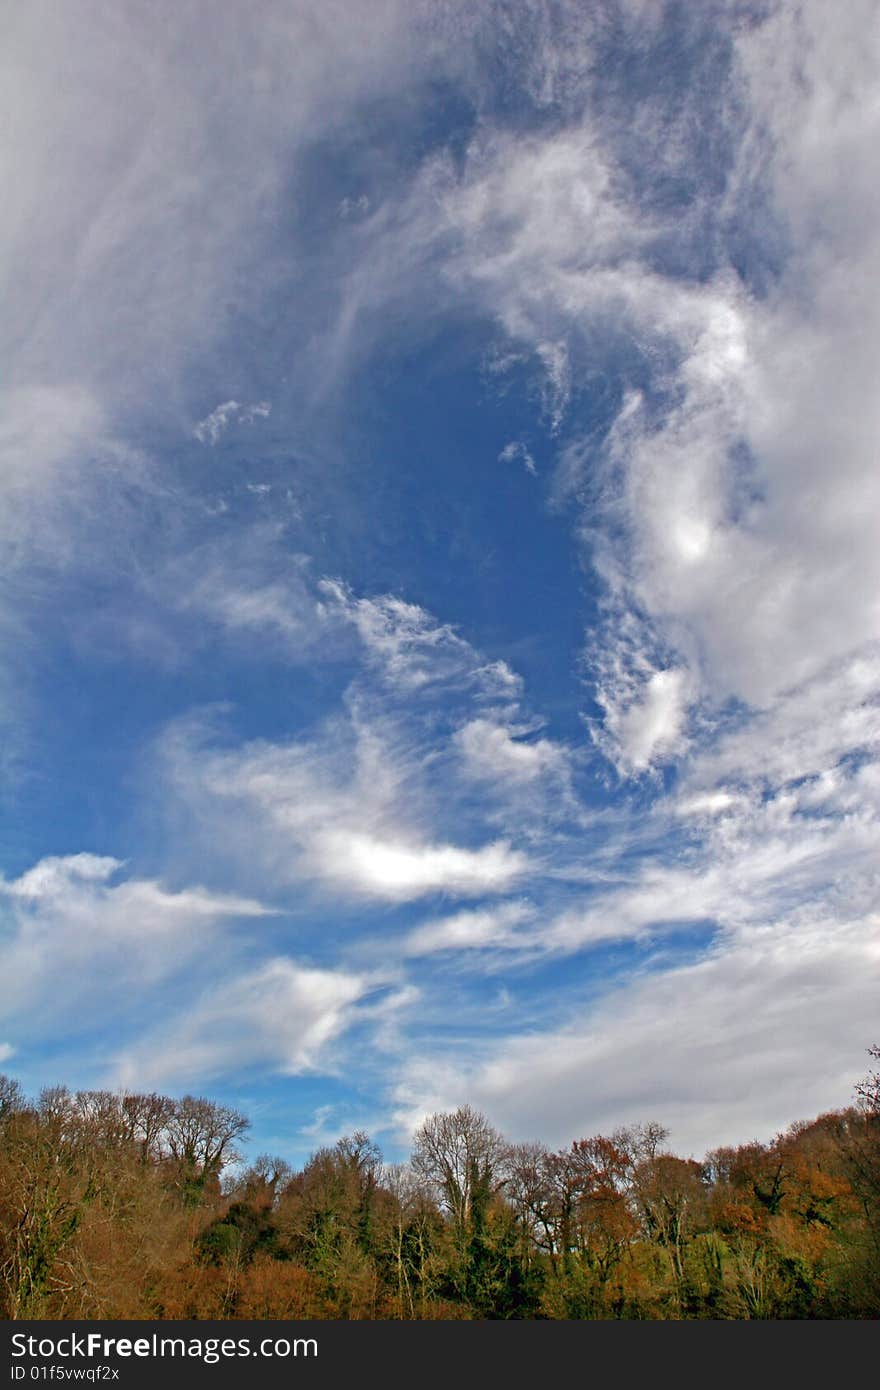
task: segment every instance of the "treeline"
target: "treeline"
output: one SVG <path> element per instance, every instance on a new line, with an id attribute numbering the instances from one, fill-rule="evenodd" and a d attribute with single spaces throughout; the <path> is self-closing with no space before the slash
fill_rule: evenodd
<path id="1" fill-rule="evenodd" d="M 556 1153 L 539 1144 L 508 1144 L 484 1117 L 467 1106 L 430 1117 L 416 1134 L 410 1163 L 388 1166 L 366 1134 L 356 1133 L 317 1151 L 299 1172 L 280 1159 L 264 1156 L 243 1170 L 235 1146 L 250 1126 L 243 1114 L 201 1098 L 50 1089 L 29 1103 L 14 1080 L 0 1077 L 0 1311 L 5 1318 L 682 1319 L 880 1317 L 880 1075 L 870 1072 L 851 1107 L 794 1125 L 770 1143 L 716 1149 L 701 1163 L 668 1152 L 665 1129 L 653 1122 L 583 1139 Z"/>

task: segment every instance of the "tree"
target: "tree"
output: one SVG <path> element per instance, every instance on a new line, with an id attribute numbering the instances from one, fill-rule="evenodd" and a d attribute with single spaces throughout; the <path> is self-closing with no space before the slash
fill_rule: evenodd
<path id="1" fill-rule="evenodd" d="M 174 1114 L 174 1102 L 168 1097 L 153 1092 L 148 1094 L 128 1093 L 123 1094 L 121 1103 L 130 1142 L 138 1147 L 142 1163 L 159 1160 L 164 1154 L 166 1130 Z"/>
<path id="2" fill-rule="evenodd" d="M 552 1152 L 539 1143 L 508 1146 L 484 1116 L 467 1106 L 428 1117 L 417 1133 L 412 1166 L 383 1168 L 378 1148 L 360 1131 L 314 1153 L 300 1172 L 270 1154 L 229 1171 L 248 1121 L 236 1111 L 200 1098 L 49 1087 L 30 1104 L 15 1081 L 0 1075 L 0 1314 L 10 1318 L 239 1318 L 243 1317 L 418 1318 L 876 1318 L 880 1309 L 880 1073 L 875 1067 L 856 1089 L 858 1104 L 791 1125 L 770 1142 L 715 1149 L 701 1165 L 665 1150 L 666 1133 L 658 1124 L 629 1125 Z"/>
<path id="3" fill-rule="evenodd" d="M 614 1139 L 600 1135 L 573 1143 L 569 1158 L 569 1170 L 574 1183 L 575 1202 L 573 1236 L 582 1256 L 596 1272 L 599 1284 L 603 1288 L 635 1236 L 638 1228 L 628 1200 L 633 1161 L 632 1152 L 621 1144 L 622 1133 L 618 1132 Z"/>
<path id="4" fill-rule="evenodd" d="M 643 1151 L 635 1141 L 648 1126 L 633 1130 L 617 1130 L 612 1138 L 600 1135 L 574 1142 L 569 1149 L 550 1154 L 541 1144 L 520 1145 L 510 1151 L 510 1178 L 505 1189 L 517 1212 L 521 1229 L 525 1229 L 535 1247 L 549 1256 L 548 1272 L 553 1276 L 545 1289 L 545 1307 L 555 1309 L 557 1317 L 605 1316 L 611 1294 L 610 1281 L 639 1231 L 630 1200 L 630 1187 L 637 1153 Z M 652 1127 L 649 1138 L 652 1152 L 659 1142 L 659 1127 Z"/>
<path id="5" fill-rule="evenodd" d="M 322 1279 L 341 1317 L 373 1316 L 377 1294 L 374 1229 L 382 1154 L 361 1130 L 338 1141 L 335 1145 L 316 1150 L 303 1170 L 292 1178 L 280 1197 L 277 1216 L 279 1231 L 293 1257 L 301 1260 Z"/>
<path id="6" fill-rule="evenodd" d="M 250 1122 L 244 1115 L 230 1107 L 216 1104 L 204 1098 L 187 1095 L 175 1103 L 165 1124 L 164 1131 L 170 1155 L 178 1165 L 184 1190 L 194 1200 L 210 1181 L 217 1185 L 224 1167 L 239 1158 L 234 1144 L 250 1127 Z"/>
<path id="7" fill-rule="evenodd" d="M 0 1073 L 0 1125 L 9 1116 L 21 1111 L 25 1104 L 23 1092 L 18 1081 Z"/>
<path id="8" fill-rule="evenodd" d="M 552 1156 L 544 1145 L 539 1143 L 523 1143 L 511 1147 L 508 1153 L 508 1179 L 506 1191 L 516 1213 L 521 1236 L 525 1243 L 524 1256 L 532 1246 L 554 1258 L 557 1252 L 557 1207 Z"/>
<path id="9" fill-rule="evenodd" d="M 417 1296 L 419 1313 L 423 1317 L 429 1280 L 430 1260 L 439 1217 L 424 1178 L 406 1164 L 385 1165 L 382 1174 L 382 1188 L 389 1198 L 383 1210 L 379 1234 L 379 1247 L 390 1266 L 395 1292 L 395 1304 L 397 1315 L 402 1318 L 416 1318 Z"/>
<path id="10" fill-rule="evenodd" d="M 493 1190 L 503 1182 L 501 1170 L 507 1147 L 502 1137 L 482 1114 L 465 1105 L 453 1112 L 436 1113 L 427 1119 L 416 1133 L 412 1158 L 412 1168 L 432 1185 L 449 1214 L 457 1233 L 465 1232 L 469 1221 L 476 1189 L 487 1187 Z"/>
<path id="11" fill-rule="evenodd" d="M 490 1199 L 503 1186 L 508 1147 L 504 1139 L 482 1114 L 465 1105 L 452 1112 L 435 1113 L 427 1119 L 415 1134 L 411 1166 L 435 1191 L 450 1220 L 453 1249 L 452 1282 L 459 1296 L 466 1297 L 471 1284 L 476 1258 L 475 1227 L 482 1222 Z"/>
<path id="12" fill-rule="evenodd" d="M 866 1114 L 880 1118 L 880 1072 L 870 1071 L 863 1080 L 855 1088 L 859 1104 Z M 873 1045 L 867 1050 L 870 1056 L 876 1059 L 880 1059 L 880 1045 Z"/>
<path id="13" fill-rule="evenodd" d="M 5 1315 L 10 1318 L 42 1317 L 46 1302 L 53 1293 L 70 1288 L 74 1276 L 67 1256 L 86 1209 L 98 1193 L 99 1181 L 92 1155 L 74 1142 L 64 1129 L 63 1118 L 57 1111 L 23 1109 L 10 1116 L 5 1125 L 0 1180 L 0 1220 L 3 1232 L 0 1268 L 4 1289 Z"/>
<path id="14" fill-rule="evenodd" d="M 693 1160 L 686 1160 L 667 1154 L 644 1160 L 637 1166 L 634 1182 L 634 1192 L 646 1234 L 668 1253 L 679 1301 L 681 1297 L 684 1281 L 684 1253 L 687 1245 L 704 1220 L 707 1196 L 703 1168 Z"/>
<path id="15" fill-rule="evenodd" d="M 293 1179 L 293 1171 L 289 1164 L 282 1157 L 261 1153 L 235 1183 L 234 1188 L 252 1206 L 269 1210 L 275 1206 L 280 1192 Z"/>

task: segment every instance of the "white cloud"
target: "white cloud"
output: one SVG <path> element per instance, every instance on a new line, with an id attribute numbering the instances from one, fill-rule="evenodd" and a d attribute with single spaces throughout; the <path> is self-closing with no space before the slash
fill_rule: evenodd
<path id="1" fill-rule="evenodd" d="M 411 744 L 399 721 L 363 717 L 353 700 L 352 717 L 329 720 L 308 737 L 282 745 L 262 742 L 227 751 L 206 746 L 207 729 L 182 724 L 167 732 L 160 752 L 166 776 L 166 795 L 186 810 L 192 844 L 202 844 L 208 857 L 218 853 L 269 874 L 275 885 L 314 882 L 335 893 L 368 900 L 409 901 L 438 891 L 466 897 L 505 891 L 531 868 L 527 856 L 502 839 L 472 847 L 443 840 L 432 827 L 437 812 L 423 776 L 424 751 L 419 743 Z"/>
<path id="2" fill-rule="evenodd" d="M 877 362 L 880 337 L 875 6 L 777 5 L 732 25 L 733 74 L 712 99 L 727 120 L 712 177 L 672 214 L 656 192 L 700 173 L 688 128 L 705 130 L 705 83 L 667 110 L 665 93 L 634 101 L 631 129 L 608 114 L 593 72 L 603 27 L 578 4 L 471 12 L 394 4 L 261 4 L 247 22 L 205 26 L 200 4 L 167 24 L 89 4 L 37 4 L 17 13 L 5 51 L 12 108 L 0 263 L 10 269 L 0 343 L 8 383 L 0 432 L 0 532 L 16 583 L 0 624 L 10 651 L 40 638 L 35 614 L 69 602 L 58 573 L 128 574 L 155 605 L 155 626 L 197 618 L 193 650 L 214 634 L 253 639 L 286 661 L 363 656 L 340 715 L 294 737 L 229 747 L 176 730 L 154 775 L 182 832 L 179 852 L 232 882 L 310 885 L 369 906 L 504 893 L 527 882 L 537 921 L 507 902 L 432 920 L 404 938 L 411 957 L 456 949 L 482 969 L 480 952 L 577 954 L 610 939 L 657 940 L 674 924 L 714 923 L 716 940 L 706 959 L 638 980 L 588 1017 L 510 1040 L 472 1065 L 434 1056 L 410 1087 L 485 1104 L 499 1121 L 560 1137 L 663 1109 L 677 1143 L 742 1137 L 745 1129 L 840 1100 L 871 1026 L 867 996 L 876 984 L 880 579 Z M 457 313 L 493 320 L 503 338 L 487 352 L 488 368 L 536 367 L 546 425 L 562 442 L 557 492 L 578 508 L 578 534 L 607 598 L 589 646 L 597 747 L 628 777 L 677 763 L 677 788 L 640 810 L 617 809 L 610 832 L 546 843 L 544 783 L 569 787 L 570 754 L 520 715 L 521 681 L 504 662 L 489 662 L 453 627 L 397 595 L 357 596 L 337 580 L 316 586 L 281 528 L 214 545 L 192 539 L 207 515 L 236 518 L 228 495 L 185 499 L 172 461 L 151 471 L 150 508 L 125 500 L 126 485 L 150 470 L 124 437 L 192 434 L 192 398 L 222 402 L 194 430 L 205 444 L 269 411 L 251 351 L 206 353 L 295 280 L 288 337 L 278 328 L 258 369 L 295 379 L 294 403 L 337 388 L 343 371 L 391 327 Z M 9 1006 L 23 1029 L 55 1011 L 130 1007 L 137 981 L 180 983 L 179 966 L 211 954 L 221 926 L 265 911 L 253 898 L 124 878 L 117 860 L 89 855 L 46 860 L 0 890 L 9 935 L 0 954 Z M 431 65 L 450 28 L 480 119 L 468 150 L 424 161 L 406 192 L 352 193 L 316 261 L 278 219 L 303 153 L 348 126 L 362 96 L 390 99 Z M 237 1064 L 308 1068 L 344 1029 L 364 980 L 279 960 L 217 983 L 190 1015 L 130 1054 L 146 1074 L 181 1076 L 174 1053 L 211 1076 Z M 505 64 L 527 49 L 523 91 L 552 113 L 537 132 L 496 130 L 463 32 Z M 539 875 L 565 877 L 561 861 L 577 862 L 595 892 L 562 908 Z M 627 4 L 617 17 L 628 43 L 655 37 L 662 7 Z M 626 387 L 609 435 L 563 436 L 609 399 Z M 501 829 L 477 795 L 490 787 L 513 813 Z M 535 471 L 527 447 L 513 439 L 500 456 Z M 629 139 L 640 148 L 639 168 L 620 154 Z"/>
<path id="3" fill-rule="evenodd" d="M 525 444 L 521 441 L 510 441 L 501 451 L 498 456 L 499 461 L 505 463 L 520 462 L 530 475 L 537 476 L 537 469 L 534 459 Z"/>
<path id="4" fill-rule="evenodd" d="M 521 692 L 521 681 L 502 660 L 489 663 L 448 624 L 440 623 L 422 607 L 395 596 L 355 597 L 340 580 L 325 579 L 318 587 L 331 611 L 335 610 L 353 624 L 360 638 L 368 661 L 381 672 L 388 685 L 406 694 L 437 685 L 471 686 L 486 696 L 497 698 L 513 698 Z"/>
<path id="5" fill-rule="evenodd" d="M 255 419 L 268 417 L 271 412 L 271 403 L 267 401 L 257 402 L 247 407 L 232 399 L 219 405 L 207 416 L 198 422 L 193 431 L 194 437 L 201 443 L 215 446 L 232 422 L 245 424 L 252 423 Z"/>
<path id="6" fill-rule="evenodd" d="M 527 741 L 525 736 L 531 732 L 528 726 L 510 726 L 488 716 L 468 720 L 454 735 L 454 743 L 461 756 L 467 774 L 474 778 L 528 785 L 543 777 L 565 777 L 569 766 L 569 758 L 566 748 L 552 740 L 544 738 Z"/>
<path id="7" fill-rule="evenodd" d="M 0 392 L 0 568 L 4 578 L 0 595 L 0 772 L 17 784 L 26 770 L 36 732 L 33 726 L 33 691 L 48 628 L 69 600 L 66 587 L 73 575 L 100 583 L 114 566 L 126 544 L 119 537 L 135 535 L 139 524 L 136 498 L 147 486 L 146 468 L 138 451 L 121 442 L 105 409 L 92 391 L 75 382 L 10 385 Z M 16 371 L 6 371 L 7 382 L 15 383 Z M 124 490 L 116 485 L 123 475 L 129 484 Z"/>
<path id="8" fill-rule="evenodd" d="M 236 864 L 249 880 L 257 871 L 277 886 L 310 883 L 342 896 L 402 903 L 436 892 L 468 897 L 505 891 L 533 867 L 529 858 L 487 817 L 469 812 L 466 840 L 454 811 L 456 762 L 467 768 L 467 775 L 523 787 L 540 777 L 553 778 L 567 796 L 567 752 L 550 740 L 517 741 L 529 728 L 498 722 L 516 708 L 523 683 L 503 661 L 488 661 L 464 639 L 421 608 L 394 597 L 357 598 L 335 579 L 311 585 L 304 569 L 263 585 L 239 587 L 235 551 L 230 564 L 195 562 L 203 578 L 181 586 L 188 604 L 228 626 L 280 638 L 292 659 L 328 660 L 347 632 L 357 636 L 364 659 L 337 713 L 295 739 L 282 742 L 255 741 L 231 750 L 215 747 L 215 730 L 199 719 L 175 723 L 160 743 L 159 762 L 164 772 L 163 813 L 184 814 L 193 854 L 202 862 Z M 491 701 L 494 714 L 467 721 L 449 741 L 462 709 L 484 709 Z M 423 698 L 441 696 L 443 704 L 423 706 Z"/>
<path id="9" fill-rule="evenodd" d="M 408 901 L 433 893 L 472 896 L 505 891 L 528 871 L 529 860 L 503 840 L 473 850 L 447 844 L 425 844 L 381 839 L 362 832 L 328 830 L 315 836 L 312 858 L 326 878 L 354 892 L 360 892 L 393 901 Z"/>
<path id="10" fill-rule="evenodd" d="M 6 928 L 0 951 L 0 1012 L 21 1033 L 32 1034 L 64 1019 L 82 1021 L 94 1010 L 102 1009 L 107 1015 L 126 1008 L 138 991 L 170 977 L 200 953 L 229 920 L 264 917 L 270 910 L 251 898 L 210 892 L 198 887 L 171 892 L 153 880 L 120 877 L 125 866 L 113 857 L 84 854 L 45 858 L 14 880 L 0 880 L 0 909 Z"/>
<path id="11" fill-rule="evenodd" d="M 299 1075 L 323 1066 L 327 1047 L 353 1020 L 352 1008 L 373 986 L 366 978 L 346 972 L 306 967 L 280 956 L 228 982 L 212 987 L 154 1035 L 144 1037 L 116 1060 L 115 1084 L 131 1087 L 178 1086 L 258 1067 L 289 1075 Z"/>
<path id="12" fill-rule="evenodd" d="M 173 557 L 153 581 L 156 600 L 165 608 L 208 621 L 214 634 L 219 631 L 238 641 L 249 639 L 268 646 L 273 655 L 295 664 L 322 659 L 332 662 L 346 644 L 342 639 L 343 620 L 333 605 L 328 605 L 312 580 L 308 556 L 285 549 L 283 528 L 275 523 L 251 525 L 229 539 L 208 542 L 185 554 Z M 204 626 L 196 633 L 196 640 L 207 635 Z"/>
<path id="13" fill-rule="evenodd" d="M 880 747 L 880 708 L 876 697 L 880 686 L 880 653 L 876 649 L 859 652 L 846 661 L 833 664 L 817 678 L 779 696 L 767 708 L 730 729 L 722 729 L 713 744 L 697 757 L 688 771 L 688 784 L 698 788 L 712 787 L 717 780 L 735 785 L 745 780 L 776 785 L 831 772 L 851 754 L 876 760 Z"/>
<path id="14" fill-rule="evenodd" d="M 822 912 L 848 921 L 854 931 L 862 918 L 866 942 L 872 930 L 868 920 L 877 894 L 876 842 L 880 828 L 880 775 L 876 758 L 854 764 L 812 759 L 807 764 L 774 766 L 774 757 L 784 752 L 784 740 L 774 743 L 772 728 L 732 737 L 743 759 L 731 766 L 730 749 L 722 742 L 719 752 L 698 758 L 678 790 L 655 804 L 646 821 L 647 846 L 635 871 L 618 866 L 619 881 L 598 888 L 592 899 L 550 921 L 534 943 L 550 950 L 575 951 L 605 938 L 661 934 L 668 925 L 708 922 L 728 933 L 761 928 L 789 931 L 796 919 L 811 922 Z M 689 840 L 678 844 L 675 863 L 664 863 L 663 836 L 670 831 L 670 815 L 687 821 Z M 660 840 L 660 851 L 650 843 L 651 827 Z"/>
<path id="15" fill-rule="evenodd" d="M 64 486 L 59 474 L 63 465 L 80 457 L 86 449 L 92 449 L 107 431 L 105 414 L 94 396 L 84 387 L 73 383 L 69 385 L 44 385 L 13 388 L 4 392 L 0 404 L 0 480 L 8 506 L 39 484 L 52 487 Z"/>
<path id="16" fill-rule="evenodd" d="M 74 381 L 9 386 L 0 393 L 0 548 L 7 585 L 1 617 L 20 628 L 19 641 L 33 646 L 37 635 L 29 626 L 34 609 L 48 593 L 54 595 L 57 576 L 73 570 L 92 575 L 110 562 L 117 541 L 115 528 L 136 529 L 136 514 L 129 495 L 115 485 L 123 475 L 134 492 L 144 488 L 147 482 L 144 461 L 138 450 L 122 442 L 105 407 L 89 388 Z M 102 532 L 101 525 L 110 525 L 110 537 Z M 88 538 L 89 546 L 82 550 L 83 538 Z"/>
<path id="17" fill-rule="evenodd" d="M 403 1056 L 396 1092 L 402 1129 L 418 1123 L 425 1113 L 471 1101 L 516 1139 L 539 1136 L 553 1144 L 641 1119 L 655 1118 L 671 1126 L 674 1147 L 699 1156 L 709 1145 L 770 1136 L 793 1120 L 847 1103 L 861 1071 L 880 977 L 877 847 L 880 824 L 880 740 L 874 659 L 863 656 L 778 700 L 761 717 L 740 716 L 739 727 L 711 735 L 683 772 L 679 787 L 644 811 L 640 836 L 630 816 L 628 837 L 614 844 L 592 895 L 559 911 L 539 907 L 527 931 L 505 930 L 462 915 L 461 937 L 498 947 L 524 962 L 556 954 L 575 955 L 616 939 L 642 942 L 644 967 L 628 982 L 577 1007 L 568 989 L 542 996 L 543 1024 L 492 1042 L 476 1030 L 453 1045 L 420 1040 Z M 699 927 L 687 964 L 670 963 L 665 938 Z M 446 935 L 442 923 L 426 924 L 425 948 L 453 947 L 458 929 L 455 916 Z M 675 858 L 668 858 L 671 816 L 687 822 L 688 839 L 674 841 Z"/>
<path id="18" fill-rule="evenodd" d="M 653 771 L 658 764 L 678 760 L 688 747 L 687 711 L 696 694 L 696 681 L 687 667 L 675 664 L 672 653 L 658 644 L 650 626 L 619 602 L 608 604 L 606 616 L 589 649 L 589 662 L 594 682 L 594 697 L 602 712 L 602 718 L 590 724 L 592 740 L 623 776 Z"/>
<path id="19" fill-rule="evenodd" d="M 197 424 L 193 431 L 194 436 L 202 443 L 216 444 L 218 440 L 226 430 L 230 418 L 236 418 L 241 409 L 239 403 L 233 399 L 217 406 L 212 412 Z"/>
<path id="20" fill-rule="evenodd" d="M 596 109 L 547 135 L 515 137 L 484 127 L 459 165 L 437 160 L 416 179 L 408 205 L 382 224 L 385 250 L 354 276 L 373 275 L 366 303 L 375 306 L 399 265 L 440 272 L 452 297 L 459 293 L 500 325 L 508 340 L 495 356 L 530 354 L 544 366 L 550 427 L 557 430 L 573 396 L 592 381 L 592 364 L 611 348 L 636 365 L 646 387 L 630 391 L 608 440 L 566 441 L 567 487 L 586 501 L 582 529 L 590 557 L 617 611 L 639 611 L 651 637 L 645 649 L 663 649 L 667 656 L 623 702 L 599 682 L 607 707 L 606 747 L 622 771 L 641 771 L 679 756 L 688 745 L 690 716 L 732 697 L 759 707 L 880 636 L 880 563 L 874 519 L 880 506 L 874 448 L 880 422 L 873 380 L 880 330 L 880 302 L 873 292 L 880 253 L 874 161 L 878 115 L 872 96 L 878 56 L 867 4 L 832 22 L 821 3 L 780 8 L 736 30 L 732 67 L 719 94 L 734 154 L 725 191 L 697 186 L 691 207 L 669 214 L 643 196 L 615 155 L 624 133 Z M 646 149 L 658 154 L 669 174 L 699 173 L 688 129 L 702 92 L 687 93 L 672 130 L 654 98 L 633 113 Z M 750 265 L 765 258 L 772 228 L 781 268 L 757 291 L 749 280 Z M 559 34 L 542 34 L 535 68 L 551 73 L 565 51 Z M 715 268 L 687 279 L 698 226 Z"/>
<path id="21" fill-rule="evenodd" d="M 105 882 L 118 870 L 122 868 L 122 863 L 111 856 L 100 856 L 88 853 L 80 853 L 75 855 L 46 858 L 15 880 L 3 884 L 0 890 L 13 897 L 36 900 L 56 897 L 63 894 L 73 883 L 88 884 Z"/>
<path id="22" fill-rule="evenodd" d="M 643 246 L 652 229 L 643 217 L 634 217 L 615 187 L 614 171 L 596 130 L 585 124 L 541 137 L 518 138 L 498 133 L 471 145 L 464 177 L 444 190 L 441 207 L 459 244 L 448 271 L 493 305 L 510 337 L 530 342 L 548 372 L 552 423 L 558 424 L 568 396 L 568 351 L 562 316 L 583 310 L 590 300 L 589 274 L 597 268 L 614 266 Z"/>
<path id="23" fill-rule="evenodd" d="M 880 564 L 874 520 L 880 501 L 873 451 L 880 420 L 871 380 L 880 337 L 880 301 L 871 289 L 880 257 L 873 153 L 880 117 L 871 96 L 878 57 L 875 29 L 862 6 L 851 9 L 842 25 L 830 25 L 825 7 L 811 3 L 797 13 L 781 6 L 766 23 L 743 32 L 736 51 L 752 110 L 727 211 L 740 199 L 741 216 L 763 199 L 785 224 L 787 268 L 760 302 L 731 280 L 717 282 L 714 298 L 704 296 L 705 326 L 691 341 L 669 324 L 684 351 L 674 377 L 681 402 L 658 425 L 644 414 L 631 415 L 613 442 L 613 457 L 623 476 L 622 509 L 633 544 L 622 573 L 642 607 L 678 641 L 683 628 L 697 644 L 709 693 L 764 704 L 880 637 Z M 750 168 L 763 168 L 764 186 L 756 189 Z"/>
<path id="24" fill-rule="evenodd" d="M 225 330 L 230 302 L 259 300 L 266 288 L 267 216 L 274 208 L 289 161 L 372 92 L 386 91 L 431 58 L 423 43 L 420 51 L 401 4 L 382 0 L 361 16 L 336 0 L 290 6 L 264 0 L 247 15 L 216 26 L 210 6 L 197 2 L 185 14 L 152 10 L 148 16 L 118 10 L 109 20 L 99 4 L 80 0 L 62 10 L 39 0 L 16 15 L 4 46 L 3 84 L 14 112 L 2 152 L 12 195 L 4 221 L 0 263 L 13 271 L 4 323 L 6 346 L 15 345 L 17 377 L 68 380 L 58 365 L 75 366 L 99 391 L 159 385 Z M 53 189 L 53 217 L 45 217 L 45 189 Z M 141 75 L 134 87 L 127 79 L 132 70 Z"/>
<path id="25" fill-rule="evenodd" d="M 423 923 L 407 935 L 404 945 L 406 956 L 420 957 L 437 953 L 481 950 L 523 942 L 516 929 L 533 918 L 534 911 L 527 903 L 511 902 L 492 907 L 465 911 Z"/>
<path id="26" fill-rule="evenodd" d="M 683 749 L 683 735 L 690 680 L 688 672 L 680 667 L 650 672 L 634 699 L 622 706 L 615 697 L 617 692 L 600 686 L 596 695 L 605 712 L 604 734 L 609 737 L 619 766 L 631 772 L 643 772 L 660 760 L 679 756 Z"/>
<path id="27" fill-rule="evenodd" d="M 273 655 L 296 664 L 363 660 L 359 678 L 362 687 L 377 676 L 386 693 L 406 698 L 421 693 L 514 703 L 522 696 L 522 680 L 503 659 L 490 661 L 454 630 L 420 606 L 393 595 L 357 596 L 338 578 L 315 578 L 313 561 L 307 553 L 291 550 L 285 521 L 263 520 L 243 527 L 221 541 L 211 540 L 171 557 L 149 579 L 148 593 L 167 612 L 208 619 L 213 635 L 220 629 L 232 637 L 270 641 Z M 266 485 L 246 485 L 248 491 L 263 494 L 271 490 Z M 206 636 L 203 628 L 189 640 L 197 642 Z"/>
<path id="28" fill-rule="evenodd" d="M 861 923 L 817 921 L 808 929 L 754 931 L 693 964 L 651 975 L 611 994 L 579 1020 L 542 1032 L 534 1030 L 485 1048 L 477 1061 L 425 1053 L 407 1063 L 398 1089 L 399 1123 L 407 1129 L 429 1110 L 471 1102 L 515 1139 L 540 1137 L 552 1146 L 638 1120 L 655 1119 L 669 1126 L 674 1149 L 700 1157 L 709 1146 L 768 1138 L 792 1121 L 846 1103 L 860 1072 L 865 1041 L 874 1026 L 873 1004 L 880 981 L 880 951 Z"/>
<path id="29" fill-rule="evenodd" d="M 211 442 L 234 417 L 245 424 L 269 413 L 264 386 L 288 375 L 304 382 L 313 326 L 325 317 L 332 269 L 313 298 L 306 286 L 297 294 L 287 343 L 258 354 L 242 346 L 237 324 L 257 321 L 302 250 L 289 218 L 279 239 L 276 218 L 306 153 L 374 93 L 389 94 L 432 60 L 432 47 L 399 0 L 380 0 L 364 15 L 335 0 L 290 5 L 267 0 L 220 25 L 202 0 L 186 8 L 160 5 L 143 14 L 81 0 L 62 8 L 37 0 L 11 19 L 0 56 L 0 82 L 7 97 L 8 119 L 0 136 L 0 167 L 9 193 L 0 230 L 2 425 L 0 429 L 0 534 L 4 572 L 13 566 L 23 575 L 0 620 L 16 658 L 6 657 L 0 714 L 26 739 L 28 668 L 20 653 L 41 646 L 47 615 L 70 609 L 72 623 L 84 623 L 69 577 L 120 575 L 119 591 L 147 587 L 168 546 L 185 552 L 199 521 L 230 509 L 227 499 L 214 497 L 197 506 L 179 468 L 180 448 L 167 443 L 193 431 L 192 398 L 217 390 L 220 406 L 195 428 Z M 129 632 L 147 634 L 149 656 L 174 645 L 168 613 L 154 612 L 146 623 L 132 613 Z"/>

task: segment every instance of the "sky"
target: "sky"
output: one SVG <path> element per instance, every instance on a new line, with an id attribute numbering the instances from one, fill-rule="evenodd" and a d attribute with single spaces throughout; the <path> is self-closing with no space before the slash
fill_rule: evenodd
<path id="1" fill-rule="evenodd" d="M 398 1159 L 425 1115 L 470 1102 L 510 1138 L 559 1145 L 630 1122 L 660 1121 L 680 1154 L 771 1136 L 794 1121 L 848 1104 L 880 1032 L 880 389 L 880 27 L 877 0 L 595 0 L 256 0 L 250 5 L 33 0 L 4 15 L 0 370 L 0 1063 L 33 1094 L 46 1084 L 204 1094 L 250 1115 L 251 1149 L 302 1161 L 317 1147 L 362 1128 Z"/>

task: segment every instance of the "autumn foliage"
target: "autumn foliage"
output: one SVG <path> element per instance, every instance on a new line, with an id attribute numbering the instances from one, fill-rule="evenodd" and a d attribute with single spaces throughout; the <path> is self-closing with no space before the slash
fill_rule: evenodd
<path id="1" fill-rule="evenodd" d="M 243 1169 L 236 1145 L 249 1127 L 244 1115 L 203 1098 L 48 1090 L 30 1103 L 13 1080 L 0 1077 L 0 1312 L 5 1318 L 324 1319 L 689 1319 L 870 1318 L 880 1316 L 880 1077 L 873 1071 L 857 1089 L 855 1105 L 793 1126 L 770 1142 L 715 1149 L 700 1163 L 669 1152 L 664 1128 L 654 1122 L 576 1140 L 565 1150 L 506 1142 L 485 1117 L 467 1107 L 428 1118 L 416 1135 L 410 1164 L 387 1165 L 368 1136 L 358 1132 L 314 1153 L 300 1172 L 267 1155 Z"/>

